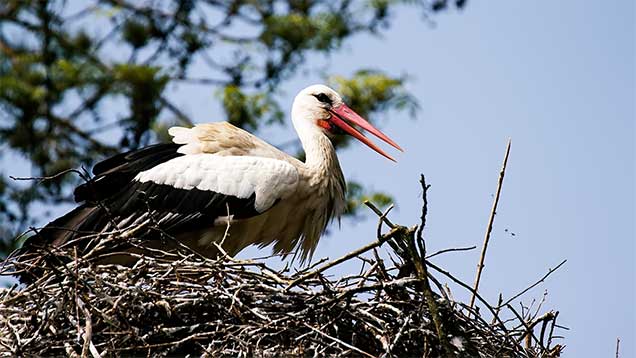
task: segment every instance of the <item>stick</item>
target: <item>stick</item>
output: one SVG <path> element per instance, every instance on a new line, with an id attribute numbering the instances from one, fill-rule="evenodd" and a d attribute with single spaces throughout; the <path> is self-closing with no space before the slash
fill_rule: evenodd
<path id="1" fill-rule="evenodd" d="M 530 349 L 531 347 L 532 337 L 535 341 L 540 343 L 539 339 L 535 336 L 533 329 L 533 326 L 530 326 L 524 319 L 512 306 L 513 305 L 508 304 L 507 306 L 510 311 L 515 315 L 520 322 L 525 328 L 525 332 L 520 339 L 520 341 L 525 339 L 526 341 L 526 349 Z"/>
<path id="2" fill-rule="evenodd" d="M 367 245 L 359 249 L 353 251 L 335 260 L 330 262 L 311 272 L 305 274 L 298 278 L 294 280 L 286 287 L 286 291 L 295 286 L 306 279 L 326 270 L 341 263 L 372 249 L 381 246 L 385 242 L 399 233 L 405 232 L 406 228 L 399 226 L 397 226 L 390 231 L 379 239 L 374 242 Z"/>
<path id="3" fill-rule="evenodd" d="M 458 279 L 451 274 L 447 271 L 443 269 L 428 261 L 426 261 L 427 265 L 432 268 L 436 271 L 444 275 L 452 280 L 457 284 L 465 288 L 480 300 L 488 309 L 492 313 L 494 317 L 498 322 L 502 330 L 507 331 L 505 324 L 501 319 L 496 311 L 494 307 L 487 302 L 481 295 L 467 284 Z M 471 309 L 473 307 L 468 307 Z"/>
<path id="4" fill-rule="evenodd" d="M 548 336 L 547 349 L 550 350 L 550 347 L 554 336 L 553 336 L 555 325 L 556 327 L 556 321 L 559 314 L 559 311 L 556 311 L 554 314 L 551 325 L 549 334 Z"/>
<path id="5" fill-rule="evenodd" d="M 29 181 L 29 180 L 33 181 L 37 180 L 39 184 L 40 183 L 41 183 L 48 180 L 53 180 L 70 172 L 73 172 L 77 174 L 83 179 L 85 179 L 85 177 L 83 173 L 76 169 L 68 169 L 66 170 L 65 170 L 50 176 L 32 177 L 21 177 L 9 176 L 10 179 L 17 181 Z"/>
<path id="6" fill-rule="evenodd" d="M 474 286 L 474 292 L 477 292 L 479 287 L 480 279 L 484 264 L 487 248 L 489 241 L 494 221 L 499 200 L 506 168 L 511 145 L 511 138 L 508 142 L 501 170 L 499 175 L 498 184 L 490 215 L 485 237 L 477 270 Z M 471 297 L 469 306 L 472 308 L 475 301 L 475 293 Z"/>
<path id="7" fill-rule="evenodd" d="M 356 347 L 346 343 L 341 340 L 324 333 L 317 329 L 305 323 L 304 324 L 305 326 L 315 332 L 337 343 L 342 345 L 363 355 L 369 357 L 374 358 L 374 356 Z"/>
<path id="8" fill-rule="evenodd" d="M 411 252 L 412 260 L 419 277 L 422 281 L 421 288 L 426 299 L 426 303 L 430 312 L 435 326 L 440 344 L 442 346 L 445 356 L 450 357 L 454 356 L 453 351 L 450 345 L 437 303 L 434 296 L 428 280 L 429 276 L 425 258 L 426 256 L 426 247 L 423 235 L 423 230 L 426 224 L 426 218 L 428 210 L 428 206 L 427 191 L 429 187 L 426 183 L 424 175 L 422 173 L 419 180 L 422 187 L 422 200 L 423 200 L 420 225 L 417 231 L 417 238 L 412 236 L 413 241 L 417 240 L 419 251 L 419 258 L 416 252 Z M 415 251 L 414 246 L 412 251 Z"/>
<path id="9" fill-rule="evenodd" d="M 384 213 L 377 208 L 373 203 L 368 200 L 364 200 L 364 204 L 377 214 L 380 219 L 380 221 L 384 221 L 390 228 L 394 228 L 395 226 L 387 217 L 388 212 L 393 209 L 393 205 L 390 206 L 385 213 Z"/>
<path id="10" fill-rule="evenodd" d="M 472 250 L 476 248 L 476 246 L 470 246 L 472 247 L 467 247 L 449 248 L 441 250 L 427 256 L 426 257 L 427 260 L 438 255 L 443 254 L 448 252 L 467 251 Z"/>
<path id="11" fill-rule="evenodd" d="M 509 299 L 504 303 L 499 305 L 499 307 L 505 306 L 510 303 L 515 299 L 522 295 L 539 284 L 539 283 L 544 282 L 545 279 L 567 262 L 567 259 L 565 259 L 554 268 L 553 269 L 549 269 L 548 273 L 546 274 L 540 279 L 533 284 L 522 291 L 516 295 Z"/>

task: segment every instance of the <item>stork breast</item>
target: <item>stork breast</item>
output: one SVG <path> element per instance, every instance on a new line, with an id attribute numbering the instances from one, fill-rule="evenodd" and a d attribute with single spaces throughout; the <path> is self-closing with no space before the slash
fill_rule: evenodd
<path id="1" fill-rule="evenodd" d="M 203 153 L 182 156 L 170 160 L 145 171 L 140 172 L 134 179 L 139 182 L 152 182 L 180 189 L 190 190 L 194 188 L 239 198 L 248 198 L 255 194 L 255 208 L 258 212 L 262 212 L 270 208 L 277 200 L 286 198 L 294 193 L 299 179 L 298 173 L 295 167 L 284 161 L 268 158 L 245 156 L 222 156 L 214 154 Z"/>

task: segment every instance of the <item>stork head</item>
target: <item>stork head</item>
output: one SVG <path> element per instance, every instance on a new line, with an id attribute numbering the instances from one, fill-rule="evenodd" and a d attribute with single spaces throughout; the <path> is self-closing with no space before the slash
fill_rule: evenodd
<path id="1" fill-rule="evenodd" d="M 292 119 L 295 129 L 300 132 L 305 129 L 322 132 L 329 136 L 340 134 L 350 135 L 368 146 L 380 154 L 393 161 L 396 161 L 353 126 L 357 126 L 367 131 L 402 152 L 404 150 L 387 136 L 368 122 L 345 104 L 340 95 L 332 89 L 324 85 L 317 84 L 308 87 L 299 92 L 293 103 L 292 110 Z"/>

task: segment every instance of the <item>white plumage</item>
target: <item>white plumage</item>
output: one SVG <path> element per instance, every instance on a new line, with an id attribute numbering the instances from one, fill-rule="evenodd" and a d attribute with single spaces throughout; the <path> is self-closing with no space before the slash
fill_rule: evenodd
<path id="1" fill-rule="evenodd" d="M 351 135 L 386 157 L 391 158 L 351 125 L 358 125 L 401 151 L 398 145 L 346 106 L 336 92 L 324 85 L 313 85 L 296 95 L 292 108 L 292 121 L 305 151 L 305 162 L 300 161 L 245 131 L 225 122 L 202 124 L 190 128 L 174 127 L 169 130 L 174 143 L 156 145 L 117 155 L 96 165 L 93 171 L 95 178 L 75 190 L 75 199 L 83 205 L 51 223 L 26 243 L 24 251 L 35 245 L 51 244 L 59 246 L 74 243 L 78 232 L 106 232 L 132 225 L 144 225 L 149 228 L 140 234 L 150 246 L 168 249 L 161 235 L 169 235 L 207 256 L 214 257 L 218 252 L 213 242 L 223 242 L 224 250 L 233 255 L 249 245 L 273 246 L 273 252 L 286 254 L 299 249 L 302 260 L 310 257 L 329 221 L 342 213 L 345 207 L 345 181 L 330 137 L 338 132 Z"/>
<path id="2" fill-rule="evenodd" d="M 223 156 L 216 154 L 201 153 L 177 157 L 140 173 L 133 179 L 139 182 L 152 182 L 156 184 L 168 185 L 177 189 L 191 190 L 195 188 L 201 190 L 232 196 L 242 199 L 246 199 L 256 193 L 255 209 L 260 213 L 269 209 L 278 199 L 285 199 L 294 193 L 299 180 L 299 175 L 297 169 L 289 163 L 277 159 L 247 156 Z"/>

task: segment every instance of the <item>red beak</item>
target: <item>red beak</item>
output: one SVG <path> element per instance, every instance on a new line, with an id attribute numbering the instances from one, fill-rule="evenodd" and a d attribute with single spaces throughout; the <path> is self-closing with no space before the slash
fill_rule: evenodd
<path id="1" fill-rule="evenodd" d="M 376 128 L 346 105 L 343 104 L 332 109 L 331 112 L 333 115 L 331 119 L 332 123 L 336 125 L 350 135 L 354 137 L 385 157 L 395 162 L 395 159 L 386 153 L 360 132 L 347 123 L 346 120 L 356 125 L 369 132 L 400 151 L 404 150 L 387 136 Z"/>

